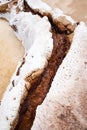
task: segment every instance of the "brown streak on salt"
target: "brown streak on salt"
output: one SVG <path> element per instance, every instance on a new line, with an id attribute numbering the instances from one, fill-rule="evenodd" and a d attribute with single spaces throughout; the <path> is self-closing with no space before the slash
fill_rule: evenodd
<path id="1" fill-rule="evenodd" d="M 73 25 L 68 22 L 67 21 L 67 25 L 65 25 L 61 22 L 57 20 L 59 19 L 54 19 L 56 20 L 53 19 L 51 14 L 48 12 L 44 12 L 42 15 L 41 12 L 37 9 L 33 9 L 28 5 L 26 1 L 24 1 L 24 11 L 27 12 L 31 12 L 32 14 L 39 15 L 41 17 L 47 16 L 49 21 L 50 22 L 52 26 L 54 26 L 56 31 L 60 33 L 66 33 L 64 34 L 68 35 L 72 34 L 75 28 L 79 23 L 78 21 L 77 24 Z"/>
<path id="2" fill-rule="evenodd" d="M 13 88 L 14 86 L 14 79 L 12 82 Z"/>
<path id="3" fill-rule="evenodd" d="M 41 104 L 45 98 L 47 94 L 48 93 L 51 86 L 51 84 L 55 75 L 57 70 L 62 62 L 67 53 L 69 49 L 71 44 L 70 43 L 69 38 L 66 36 L 69 35 L 65 32 L 67 32 L 67 27 L 65 27 L 62 23 L 58 22 L 57 23 L 57 27 L 55 24 L 53 20 L 52 21 L 52 16 L 48 14 L 45 14 L 41 15 L 39 11 L 31 9 L 27 4 L 25 1 L 24 6 L 25 7 L 24 10 L 26 12 L 31 12 L 33 14 L 37 14 L 41 17 L 46 16 L 48 17 L 50 23 L 51 23 L 52 28 L 51 32 L 52 31 L 54 47 L 53 48 L 52 54 L 48 62 L 48 64 L 44 71 L 38 78 L 33 80 L 33 79 L 29 77 L 29 81 L 27 77 L 27 82 L 30 82 L 31 86 L 32 87 L 28 90 L 28 94 L 23 104 L 21 104 L 20 109 L 18 122 L 15 128 L 15 130 L 30 130 L 31 127 L 33 123 L 34 117 L 35 119 L 36 110 L 37 106 Z M 71 33 L 73 32 L 69 32 L 67 33 Z"/>
<path id="4" fill-rule="evenodd" d="M 21 64 L 16 73 L 17 77 L 20 73 L 20 68 L 24 65 L 25 61 L 25 58 L 23 58 L 23 60 Z"/>
<path id="5" fill-rule="evenodd" d="M 56 33 L 54 27 L 52 29 L 53 38 L 54 42 L 54 46 L 51 57 L 48 62 L 48 64 L 46 68 L 45 68 L 43 73 L 39 76 L 35 82 L 31 82 L 31 86 L 32 86 L 28 92 L 28 96 L 26 98 L 24 102 L 21 106 L 21 108 L 19 113 L 20 117 L 19 115 L 19 120 L 17 125 L 15 129 L 16 130 L 30 130 L 31 127 L 34 119 L 35 117 L 35 111 L 38 105 L 40 105 L 43 101 L 46 96 L 46 94 L 47 94 L 49 90 L 54 77 L 59 66 L 62 62 L 62 61 L 70 47 L 70 43 L 68 38 L 67 38 L 66 34 L 63 33 L 63 34 Z"/>
<path id="6" fill-rule="evenodd" d="M 17 32 L 17 27 L 14 25 L 11 26 L 14 31 Z"/>

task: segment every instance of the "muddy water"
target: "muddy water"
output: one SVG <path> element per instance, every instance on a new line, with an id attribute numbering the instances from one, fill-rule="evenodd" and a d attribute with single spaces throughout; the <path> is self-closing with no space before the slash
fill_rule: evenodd
<path id="1" fill-rule="evenodd" d="M 8 85 L 9 82 L 12 75 L 16 68 L 17 64 L 20 58 L 21 59 L 23 57 L 24 53 L 24 49 L 22 45 L 19 41 L 14 34 L 13 30 L 11 28 L 8 23 L 4 20 L 0 19 L 0 101 L 2 97 L 7 85 Z"/>
<path id="2" fill-rule="evenodd" d="M 67 14 L 71 16 L 73 17 L 71 18 L 73 18 L 77 21 L 83 21 L 87 22 L 87 0 L 42 0 L 44 1 L 50 5 L 50 6 L 54 8 L 55 7 L 57 7 L 63 10 L 65 14 Z"/>

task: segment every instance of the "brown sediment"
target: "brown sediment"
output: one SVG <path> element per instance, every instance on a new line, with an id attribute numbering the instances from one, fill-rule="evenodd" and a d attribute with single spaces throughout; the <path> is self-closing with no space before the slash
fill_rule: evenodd
<path id="1" fill-rule="evenodd" d="M 54 22 L 50 13 L 45 13 L 45 11 L 42 15 L 39 10 L 35 9 L 34 10 L 28 5 L 26 1 L 24 1 L 24 11 L 27 12 L 31 12 L 33 14 L 37 14 L 41 17 L 47 16 L 52 25 L 54 26 Z M 57 26 L 57 31 L 64 32 L 66 31 L 66 27 L 64 27 L 64 25 L 62 23 L 58 22 L 58 24 L 56 24 L 56 21 L 55 24 L 55 29 L 56 27 Z"/>
<path id="2" fill-rule="evenodd" d="M 40 14 L 40 12 L 36 10 L 34 10 L 30 7 L 28 6 L 26 2 L 24 2 L 24 11 L 27 12 L 31 12 L 33 14 L 38 14 L 40 17 L 47 16 L 52 27 L 51 32 L 52 30 L 53 44 L 53 49 L 52 54 L 48 62 L 48 64 L 44 70 L 42 74 L 41 74 L 33 80 L 30 75 L 26 78 L 26 82 L 31 84 L 31 88 L 28 90 L 27 88 L 28 94 L 23 103 L 21 104 L 19 113 L 19 117 L 18 122 L 15 128 L 15 130 L 30 130 L 33 123 L 35 117 L 36 111 L 37 106 L 41 104 L 45 98 L 51 86 L 51 84 L 58 68 L 59 68 L 60 63 L 61 64 L 69 49 L 71 44 L 70 45 L 70 41 L 67 35 L 72 33 L 71 30 L 67 29 L 67 25 L 66 27 L 62 22 L 57 21 L 53 21 L 52 16 L 49 14 Z M 21 66 L 20 66 L 18 71 L 17 74 L 18 76 L 20 71 Z"/>
<path id="3" fill-rule="evenodd" d="M 16 75 L 19 75 L 20 73 L 20 68 L 24 65 L 25 61 L 25 58 L 23 58 L 22 62 L 16 73 Z"/>
<path id="4" fill-rule="evenodd" d="M 57 19 L 53 19 L 51 13 L 47 12 L 45 12 L 41 13 L 40 10 L 36 9 L 32 9 L 27 3 L 28 2 L 24 1 L 24 12 L 31 12 L 33 14 L 37 14 L 41 17 L 47 16 L 49 21 L 52 25 L 53 26 L 55 26 L 55 29 L 60 33 L 66 33 L 67 35 L 71 35 L 69 34 L 73 33 L 74 30 L 77 25 L 77 24 L 72 25 L 64 16 L 61 16 Z"/>
<path id="5" fill-rule="evenodd" d="M 66 55 L 66 54 L 70 47 L 70 43 L 68 38 L 66 34 L 65 33 L 61 34 L 57 33 L 54 28 L 55 27 L 52 27 L 53 41 L 54 41 L 53 45 L 54 45 L 51 57 L 48 62 L 48 64 L 46 68 L 45 68 L 43 73 L 42 73 L 34 83 L 32 82 L 31 88 L 28 92 L 28 96 L 26 98 L 24 102 L 21 106 L 19 114 L 19 120 L 15 129 L 16 130 L 30 130 L 31 127 L 33 123 L 33 119 L 34 121 L 37 106 L 41 104 L 46 96 L 46 94 L 47 94 L 49 90 L 54 77 L 59 66 Z M 29 80 L 27 76 L 26 81 L 29 82 L 28 80 Z"/>
<path id="6" fill-rule="evenodd" d="M 11 11 L 9 10 L 10 8 L 10 4 L 13 2 L 9 2 L 5 4 L 2 4 L 0 7 L 0 13 L 5 13 Z"/>
<path id="7" fill-rule="evenodd" d="M 4 13 L 8 11 L 6 9 L 8 8 L 8 4 L 4 4 L 0 6 L 0 13 Z"/>
<path id="8" fill-rule="evenodd" d="M 14 25 L 11 26 L 14 31 L 17 32 L 17 27 Z"/>
<path id="9" fill-rule="evenodd" d="M 47 67 L 45 68 L 43 73 L 35 80 L 34 80 L 35 82 L 30 81 L 28 76 L 26 79 L 26 81 L 31 83 L 31 87 L 29 91 L 28 89 L 28 94 L 23 104 L 21 105 L 19 115 L 19 119 L 17 124 L 15 128 L 15 130 L 30 130 L 33 123 L 35 117 L 36 111 L 37 106 L 41 104 L 46 96 L 49 90 L 54 77 L 59 66 L 62 62 L 67 53 L 68 49 L 69 51 L 70 45 L 71 45 L 68 37 L 66 31 L 67 31 L 67 27 L 65 27 L 62 23 L 58 22 L 56 27 L 56 24 L 55 26 L 50 15 L 49 16 L 49 20 L 52 26 L 53 43 L 54 47 L 53 48 L 52 54 L 50 59 L 49 59 Z M 32 12 L 33 14 L 37 14 L 42 17 L 43 17 L 42 15 L 33 10 L 28 6 L 26 2 L 24 4 L 24 11 L 28 12 Z"/>
<path id="10" fill-rule="evenodd" d="M 30 80 L 29 81 L 30 77 L 27 77 L 26 80 L 30 85 L 31 83 L 31 88 L 28 90 L 27 88 L 28 94 L 23 103 L 21 104 L 19 114 L 19 118 L 17 124 L 15 128 L 15 130 L 30 130 L 33 123 L 35 117 L 36 111 L 37 106 L 41 104 L 45 98 L 51 86 L 51 84 L 58 68 L 59 66 L 62 62 L 68 51 L 70 47 L 70 42 L 67 36 L 68 35 L 67 31 L 70 33 L 68 34 L 73 33 L 69 30 L 67 29 L 67 25 L 66 27 L 62 22 L 57 21 L 53 21 L 52 16 L 49 14 L 44 13 L 43 15 L 39 12 L 35 10 L 33 10 L 28 6 L 26 2 L 24 4 L 24 11 L 27 12 L 32 12 L 34 14 L 38 14 L 40 17 L 47 16 L 52 27 L 53 43 L 53 49 L 51 57 L 48 62 L 48 64 L 46 68 L 45 68 L 43 73 L 35 79 Z M 16 74 L 17 75 L 21 74 L 20 73 L 20 69 L 23 65 L 25 63 L 25 59 L 23 59 L 23 61 L 18 70 Z M 13 27 L 16 32 L 17 30 L 16 26 L 11 26 Z M 14 83 L 14 81 L 12 81 L 13 86 L 15 86 Z"/>
<path id="11" fill-rule="evenodd" d="M 13 0 L 6 3 L 7 4 L 2 4 L 0 7 L 0 13 L 5 13 L 10 12 L 11 9 L 13 5 L 17 5 L 18 1 L 19 0 Z M 18 13 L 18 6 L 16 10 Z"/>
<path id="12" fill-rule="evenodd" d="M 29 7 L 26 1 L 24 0 L 24 12 L 32 12 L 34 15 L 34 13 L 33 9 Z"/>

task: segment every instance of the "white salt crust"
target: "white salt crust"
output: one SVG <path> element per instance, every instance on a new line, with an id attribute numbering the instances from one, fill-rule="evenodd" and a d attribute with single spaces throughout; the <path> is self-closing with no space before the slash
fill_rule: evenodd
<path id="1" fill-rule="evenodd" d="M 35 10 L 38 10 L 41 14 L 48 13 L 52 16 L 53 22 L 55 20 L 60 21 L 60 17 L 63 17 L 64 19 L 69 21 L 72 25 L 76 24 L 76 20 L 75 22 L 71 17 L 64 14 L 63 11 L 58 8 L 54 9 L 53 9 L 48 5 L 40 0 L 35 1 L 37 0 L 25 0 L 30 7 Z M 12 7 L 10 15 L 9 13 L 3 14 L 4 13 L 0 14 L 0 18 L 1 17 L 5 18 L 9 20 L 12 18 L 13 18 L 13 17 L 16 13 L 16 12 L 15 8 L 18 6 L 20 10 L 23 10 L 23 0 L 18 0 L 18 2 L 17 6 L 14 8 Z"/>
<path id="2" fill-rule="evenodd" d="M 0 14 L 0 18 L 3 18 L 9 21 L 10 19 L 10 15 L 11 14 L 7 13 L 2 14 L 4 13 Z"/>
<path id="3" fill-rule="evenodd" d="M 24 0 L 18 0 L 18 4 L 17 5 L 22 12 L 23 9 L 23 4 Z"/>
<path id="4" fill-rule="evenodd" d="M 13 0 L 0 0 L 0 6 L 4 4 L 6 4 L 12 1 Z"/>
<path id="5" fill-rule="evenodd" d="M 0 106 L 0 130 L 10 130 L 13 124 L 13 121 L 17 118 L 20 105 L 22 99 L 27 93 L 25 86 L 25 84 L 28 84 L 24 80 L 26 76 L 39 69 L 43 69 L 47 64 L 47 60 L 48 60 L 51 54 L 53 48 L 53 44 L 52 35 L 50 32 L 50 25 L 47 19 L 47 17 L 41 18 L 40 17 L 36 15 L 34 16 L 33 17 L 31 13 L 24 13 L 22 12 L 15 16 L 16 12 L 16 6 L 13 6 L 10 14 L 8 13 L 4 14 L 0 14 L 0 17 L 3 17 L 9 20 L 11 25 L 16 25 L 18 30 L 16 33 L 17 37 L 21 40 L 26 50 L 27 54 L 25 58 L 25 63 L 20 70 L 20 75 L 16 77 L 16 73 L 22 61 L 21 60 L 19 64 L 17 67 L 16 72 L 15 72 L 5 93 Z M 84 66 L 85 66 L 86 69 L 86 64 L 84 65 L 83 63 L 87 58 L 86 52 L 87 46 L 84 41 L 87 41 L 87 28 L 82 22 L 81 25 L 79 25 L 75 31 L 75 34 L 73 42 L 71 49 L 59 69 L 53 83 L 49 93 L 42 105 L 38 107 L 37 112 L 37 113 L 34 125 L 31 130 L 38 130 L 49 130 L 47 129 L 54 130 L 59 130 L 60 125 L 58 124 L 57 115 L 61 115 L 61 110 L 60 112 L 59 106 L 61 109 L 62 104 L 66 106 L 70 105 L 71 106 L 73 105 L 74 109 L 72 111 L 77 117 L 80 122 L 83 126 L 87 128 L 86 125 L 87 119 L 86 121 L 85 117 L 87 114 L 87 112 L 84 117 L 84 119 L 82 114 L 83 113 L 79 114 L 79 110 L 81 112 L 80 108 L 84 106 L 80 105 L 79 92 L 84 93 L 85 88 L 85 92 L 86 94 L 87 90 L 85 86 L 87 82 L 86 81 L 86 75 L 87 69 L 85 70 L 84 71 Z M 36 0 L 26 0 L 30 6 L 31 8 L 39 10 L 42 14 L 45 12 L 51 13 L 53 18 L 53 19 L 57 19 L 58 17 L 63 16 L 67 18 L 73 25 L 75 22 L 72 18 L 63 14 L 63 12 L 59 9 L 52 10 L 48 5 L 44 3 L 39 0 L 35 1 Z M 20 0 L 18 1 L 20 6 L 21 11 L 22 9 Z M 12 86 L 12 82 L 14 79 L 14 85 L 15 87 Z M 29 88 L 32 85 L 28 85 L 28 90 Z M 72 87 L 76 85 L 76 88 Z M 49 109 L 50 111 L 51 114 L 49 114 Z M 78 78 L 79 80 L 81 82 L 78 82 Z M 57 110 L 55 114 L 53 113 Z M 84 79 L 84 83 L 82 82 Z M 75 106 L 75 102 L 76 100 L 76 104 Z M 39 36 L 37 35 L 40 34 Z M 68 65 L 66 64 L 69 63 Z M 83 85 L 82 87 L 80 86 Z M 85 105 L 84 108 L 85 110 Z M 75 129 L 78 130 L 80 129 Z"/>
<path id="6" fill-rule="evenodd" d="M 37 10 L 42 14 L 47 13 L 51 14 L 53 20 L 58 20 L 59 17 L 65 17 L 70 23 L 74 24 L 77 22 L 75 21 L 71 18 L 71 17 L 64 14 L 63 11 L 58 8 L 54 9 L 51 8 L 51 7 L 41 0 L 25 0 L 30 7 L 35 10 Z"/>
<path id="7" fill-rule="evenodd" d="M 24 0 L 18 0 L 18 2 L 17 6 L 18 6 L 20 10 L 23 10 L 23 4 Z M 12 0 L 0 0 L 0 6 L 2 6 L 4 4 L 9 4 L 7 3 L 12 2 Z"/>
<path id="8" fill-rule="evenodd" d="M 41 11 L 42 15 L 44 12 L 50 12 L 51 11 L 51 7 L 44 2 L 43 2 L 40 0 L 25 0 L 29 6 L 33 9 L 37 9 Z"/>
<path id="9" fill-rule="evenodd" d="M 10 25 L 12 25 L 10 26 L 15 25 L 17 29 L 16 34 L 18 38 L 18 39 L 22 41 L 23 45 L 28 52 L 28 48 L 29 50 L 32 44 L 32 42 L 33 44 L 35 39 L 37 36 L 37 40 L 39 40 L 36 42 L 40 42 L 41 39 L 41 41 L 43 40 L 44 42 L 45 38 L 49 40 L 48 37 L 51 37 L 51 33 L 47 33 L 49 26 L 50 28 L 50 23 L 48 23 L 48 21 L 47 17 L 42 18 L 42 19 L 37 15 L 33 15 L 30 13 L 26 13 L 22 12 L 20 13 L 16 16 L 10 20 Z M 48 28 L 46 29 L 46 31 L 44 27 Z M 48 34 L 48 36 L 45 35 Z M 47 25 L 46 23 L 47 21 Z M 30 19 L 32 20 L 29 20 Z"/>
<path id="10" fill-rule="evenodd" d="M 17 69 L 13 76 L 1 102 L 0 109 L 0 130 L 10 130 L 13 125 L 14 120 L 18 117 L 18 113 L 22 99 L 27 93 L 27 91 L 25 87 L 26 84 L 28 88 L 27 89 L 31 86 L 30 83 L 26 82 L 25 79 L 26 77 L 36 71 L 41 70 L 43 71 L 44 68 L 47 64 L 52 52 L 53 46 L 52 33 L 51 35 L 50 29 L 51 31 L 51 26 L 49 22 L 48 21 L 47 17 L 41 18 L 40 17 L 36 15 L 32 15 L 31 13 L 24 13 L 22 12 L 17 15 L 10 21 L 11 25 L 16 25 L 18 31 L 17 34 L 19 38 L 20 36 L 20 40 L 22 40 L 24 46 L 27 50 L 27 55 L 25 58 L 25 63 L 20 70 L 20 75 L 17 76 L 16 73 L 18 69 L 18 68 L 21 64 L 21 61 L 17 67 Z M 13 88 L 12 82 L 14 79 L 14 86 Z M 30 45 L 30 46 L 28 45 L 29 43 Z"/>
<path id="11" fill-rule="evenodd" d="M 10 12 L 2 13 L 0 13 L 0 18 L 4 18 L 9 21 L 19 12 L 16 12 L 16 9 L 19 8 L 21 12 L 23 9 L 23 4 L 24 0 L 18 0 L 18 1 L 17 5 L 13 5 L 10 10 Z M 3 6 L 2 2 L 0 6 Z M 11 2 L 13 0 L 9 1 Z M 5 3 L 8 4 L 8 3 L 9 2 Z"/>
<path id="12" fill-rule="evenodd" d="M 81 22 L 80 24 L 75 30 L 73 41 L 70 49 L 67 55 L 60 66 L 52 83 L 50 90 L 45 99 L 43 103 L 39 106 L 38 107 L 36 111 L 36 116 L 31 130 L 75 130 L 83 130 L 87 129 L 87 26 L 83 23 Z M 75 120 L 74 121 L 74 116 L 77 119 Z"/>
<path id="13" fill-rule="evenodd" d="M 5 18 L 6 20 L 10 20 L 10 14 L 8 13 L 0 13 L 0 18 Z M 13 1 L 11 0 L 0 0 L 0 6 L 3 6 L 3 4 L 9 4 L 7 3 Z"/>

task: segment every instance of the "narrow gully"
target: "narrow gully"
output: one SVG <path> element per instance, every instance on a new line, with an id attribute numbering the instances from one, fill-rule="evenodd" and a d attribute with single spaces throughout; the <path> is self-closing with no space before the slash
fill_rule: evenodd
<path id="1" fill-rule="evenodd" d="M 28 94 L 24 102 L 21 106 L 20 109 L 18 122 L 15 128 L 15 130 L 30 130 L 31 128 L 35 117 L 36 111 L 37 106 L 41 104 L 44 100 L 47 94 L 48 93 L 51 86 L 52 82 L 57 70 L 62 62 L 67 53 L 69 49 L 71 44 L 68 37 L 67 38 L 67 34 L 64 32 L 60 33 L 58 29 L 54 26 L 56 25 L 51 24 L 52 28 L 51 29 L 53 41 L 53 49 L 52 54 L 48 62 L 48 64 L 46 68 L 45 67 L 44 71 L 33 84 L 33 81 L 30 89 L 28 92 Z M 28 82 L 28 78 L 27 76 L 27 80 Z M 28 11 L 30 11 L 29 9 Z"/>
<path id="2" fill-rule="evenodd" d="M 52 29 L 53 38 L 54 44 L 53 42 L 54 46 L 50 60 L 49 59 L 47 67 L 44 70 L 43 74 L 41 75 L 40 76 L 36 82 L 35 81 L 33 85 L 32 83 L 32 86 L 28 93 L 28 95 L 25 100 L 23 104 L 22 103 L 19 115 L 19 120 L 17 125 L 15 129 L 16 130 L 30 130 L 31 127 L 33 123 L 34 117 L 35 119 L 35 114 L 37 106 L 41 104 L 46 96 L 46 94 L 47 94 L 49 90 L 54 77 L 59 66 L 62 62 L 67 53 L 67 51 L 68 51 L 70 47 L 70 43 L 69 40 L 65 34 L 56 34 L 54 30 Z"/>

